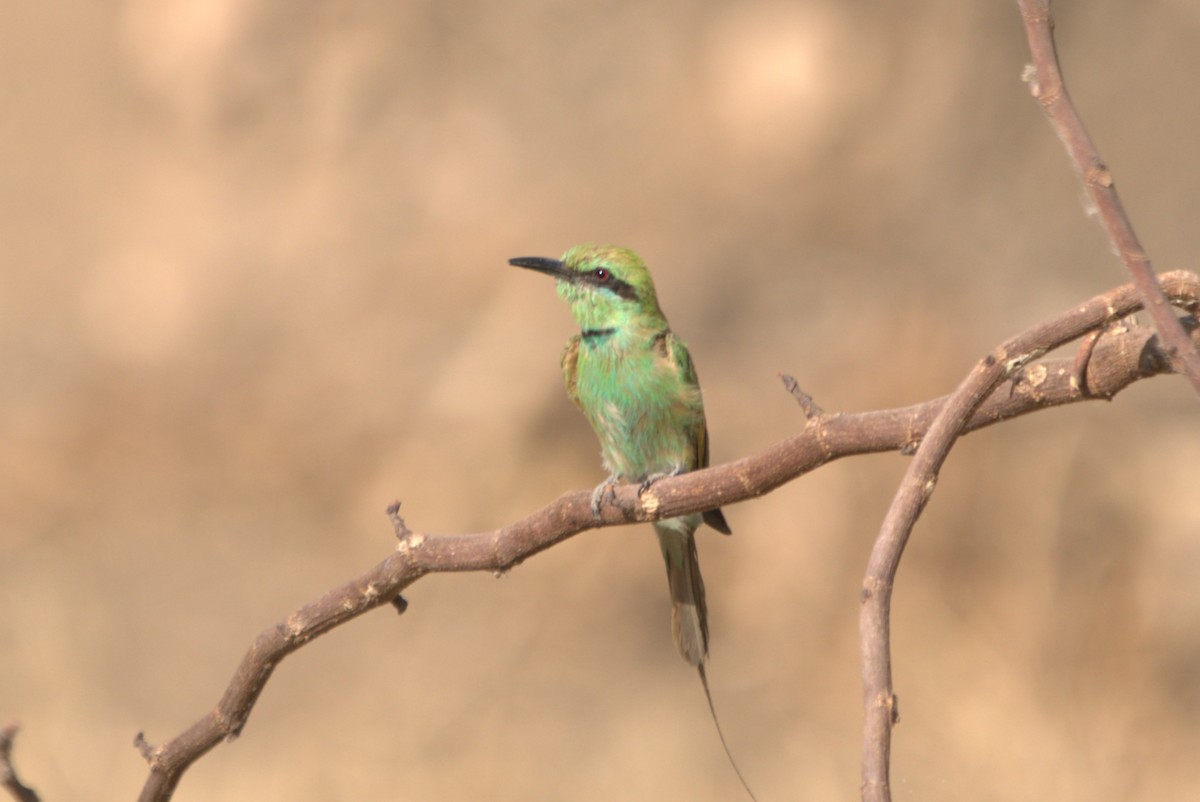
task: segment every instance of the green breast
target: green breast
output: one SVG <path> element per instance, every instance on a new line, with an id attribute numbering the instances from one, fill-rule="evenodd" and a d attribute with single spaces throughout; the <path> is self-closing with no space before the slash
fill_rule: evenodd
<path id="1" fill-rule="evenodd" d="M 677 364 L 649 339 L 631 342 L 615 335 L 598 341 L 581 343 L 578 360 L 577 387 L 580 404 L 599 438 L 606 467 L 625 481 L 637 481 L 652 473 L 670 471 L 678 465 L 689 471 L 698 466 L 697 442 L 704 425 L 704 414 L 698 385 L 685 381 Z"/>

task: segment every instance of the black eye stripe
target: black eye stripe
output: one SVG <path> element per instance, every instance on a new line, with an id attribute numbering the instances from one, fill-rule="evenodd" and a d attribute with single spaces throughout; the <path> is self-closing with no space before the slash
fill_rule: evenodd
<path id="1" fill-rule="evenodd" d="M 618 278 L 608 270 L 604 268 L 597 269 L 581 275 L 584 281 L 598 288 L 612 292 L 619 297 L 627 300 L 636 301 L 638 297 L 635 288 L 630 284 Z"/>

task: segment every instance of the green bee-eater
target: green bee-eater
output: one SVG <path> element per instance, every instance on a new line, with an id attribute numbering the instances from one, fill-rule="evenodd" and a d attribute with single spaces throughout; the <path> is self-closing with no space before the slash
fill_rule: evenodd
<path id="1" fill-rule="evenodd" d="M 612 246 L 583 245 L 569 249 L 560 260 L 538 257 L 510 258 L 510 265 L 531 269 L 556 277 L 558 295 L 567 303 L 582 332 L 569 339 L 562 356 L 562 370 L 568 396 L 584 413 L 600 440 L 603 462 L 610 475 L 592 494 L 592 513 L 598 516 L 601 503 L 617 482 L 641 482 L 640 494 L 658 479 L 708 466 L 709 456 L 706 420 L 696 372 L 684 343 L 672 331 L 659 305 L 648 267 L 633 251 Z M 675 644 L 686 661 L 696 667 L 724 750 L 748 795 L 755 798 L 736 764 L 721 731 L 706 676 L 705 663 L 708 653 L 708 629 L 704 586 L 699 567 L 694 534 L 702 520 L 725 535 L 731 532 L 719 508 L 697 514 L 661 520 L 654 525 L 666 567 L 673 610 L 672 625 Z"/>
<path id="2" fill-rule="evenodd" d="M 510 265 L 532 269 L 556 277 L 558 294 L 569 306 L 582 331 L 568 341 L 561 360 L 567 394 L 587 418 L 600 440 L 603 462 L 610 475 L 592 494 L 593 513 L 616 482 L 640 482 L 644 491 L 655 480 L 708 466 L 709 454 L 705 415 L 697 376 L 685 344 L 672 332 L 658 302 L 651 276 L 643 260 L 630 250 L 616 247 L 587 245 L 570 248 L 560 260 L 537 257 L 511 258 Z M 699 568 L 694 534 L 702 520 L 725 535 L 731 532 L 720 509 L 655 522 L 654 526 L 666 565 L 673 611 L 673 636 L 681 655 L 701 672 L 708 653 L 708 632 L 704 585 Z"/>

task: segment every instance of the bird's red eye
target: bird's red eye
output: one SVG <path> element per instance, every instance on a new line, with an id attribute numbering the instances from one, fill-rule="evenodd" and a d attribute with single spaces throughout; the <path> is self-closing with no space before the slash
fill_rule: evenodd
<path id="1" fill-rule="evenodd" d="M 595 277 L 600 281 L 603 282 L 607 281 L 610 278 L 611 274 L 607 269 L 603 268 L 597 268 L 594 272 Z"/>

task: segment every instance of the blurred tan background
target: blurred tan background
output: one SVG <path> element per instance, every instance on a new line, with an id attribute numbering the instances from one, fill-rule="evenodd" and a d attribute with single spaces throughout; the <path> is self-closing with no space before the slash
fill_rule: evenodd
<path id="1" fill-rule="evenodd" d="M 489 530 L 602 477 L 595 439 L 562 392 L 557 357 L 573 326 L 546 279 L 504 265 L 511 255 L 556 255 L 581 240 L 634 246 L 653 266 L 664 308 L 693 351 L 705 389 L 715 462 L 741 457 L 799 430 L 803 418 L 775 376 L 790 371 L 829 410 L 907 405 L 947 392 L 985 349 L 1030 324 L 1124 280 L 1053 133 L 1018 78 L 1028 58 L 1014 2 L 429 3 L 130 0 L 114 3 L 8 4 L 0 38 L 0 720 L 22 723 L 17 766 L 47 800 L 134 798 L 146 774 L 132 735 L 162 743 L 213 706 L 252 637 L 299 605 L 381 560 L 395 544 L 383 508 L 398 497 L 410 526 L 430 533 Z M 1181 380 L 1163 377 L 1103 403 L 1045 413 L 968 437 L 953 454 L 899 574 L 894 632 L 901 715 L 893 760 L 897 799 L 1185 799 L 1200 780 L 1200 511 L 1197 401 Z M 185 774 L 177 800 L 724 800 L 741 798 L 695 679 L 672 647 L 663 566 L 646 526 L 583 534 L 506 575 L 433 576 L 411 588 L 405 617 L 381 609 L 312 644 L 280 666 L 241 737 Z M 726 509 L 736 537 L 699 536 L 713 617 L 712 690 L 731 746 L 761 800 L 843 800 L 857 797 L 860 707 L 856 604 L 866 553 L 906 461 L 889 455 L 835 463 L 758 501 Z M 1057 3 L 1060 40 L 1068 81 L 1158 268 L 1197 267 L 1199 6 L 1189 0 L 1141 3 Z"/>

